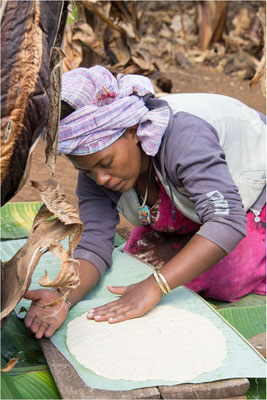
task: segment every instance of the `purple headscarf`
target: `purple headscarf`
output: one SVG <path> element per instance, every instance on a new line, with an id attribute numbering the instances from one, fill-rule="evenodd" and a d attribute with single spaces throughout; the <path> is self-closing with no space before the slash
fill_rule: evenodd
<path id="1" fill-rule="evenodd" d="M 60 121 L 58 139 L 58 154 L 86 155 L 94 153 L 107 147 L 117 140 L 127 128 L 138 124 L 137 135 L 145 152 L 153 156 L 157 153 L 164 133 L 168 124 L 170 111 L 167 106 L 152 110 L 147 108 L 143 99 L 145 95 L 154 94 L 153 86 L 148 78 L 138 75 L 127 75 L 119 74 L 116 79 L 108 70 L 101 66 L 95 66 L 91 68 L 78 68 L 63 74 L 62 91 L 62 99 L 76 110 Z"/>

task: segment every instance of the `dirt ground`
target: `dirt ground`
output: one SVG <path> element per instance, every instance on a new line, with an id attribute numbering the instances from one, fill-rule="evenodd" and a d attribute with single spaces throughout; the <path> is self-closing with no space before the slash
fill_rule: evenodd
<path id="1" fill-rule="evenodd" d="M 172 79 L 173 84 L 172 93 L 181 92 L 201 92 L 216 93 L 226 95 L 237 98 L 249 106 L 265 114 L 266 112 L 266 101 L 258 83 L 251 91 L 247 80 L 242 80 L 237 77 L 231 77 L 217 71 L 210 67 L 199 65 L 187 69 L 171 68 L 168 72 L 168 77 Z M 12 198 L 11 202 L 32 201 L 40 201 L 38 193 L 30 185 L 29 180 L 43 180 L 51 177 L 50 169 L 45 165 L 45 146 L 44 142 L 41 138 L 33 153 L 32 164 L 29 179 L 21 190 Z M 77 172 L 63 154 L 63 156 L 58 157 L 56 167 L 55 177 L 69 200 L 73 205 L 77 207 L 77 198 L 75 192 Z M 132 227 L 122 215 L 121 220 L 117 230 L 120 235 L 126 239 Z"/>

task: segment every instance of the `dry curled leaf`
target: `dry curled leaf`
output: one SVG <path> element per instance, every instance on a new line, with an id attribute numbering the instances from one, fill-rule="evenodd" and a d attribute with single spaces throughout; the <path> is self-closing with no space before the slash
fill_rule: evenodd
<path id="1" fill-rule="evenodd" d="M 46 287 L 57 287 L 64 295 L 58 302 L 62 301 L 69 291 L 79 285 L 78 261 L 72 259 L 72 252 L 78 243 L 82 234 L 83 226 L 80 220 L 77 212 L 72 205 L 67 202 L 57 183 L 53 178 L 43 182 L 32 182 L 32 185 L 39 190 L 44 204 L 39 211 L 33 222 L 32 228 L 26 243 L 8 262 L 2 264 L 1 279 L 2 283 L 1 300 L 1 312 L 0 316 L 1 320 L 5 318 L 4 323 L 5 323 L 10 312 L 14 309 L 29 287 L 31 282 L 31 278 L 35 268 L 42 254 L 49 250 L 61 259 L 61 267 L 57 277 L 51 282 L 46 276 L 42 278 L 39 283 Z M 69 247 L 66 251 L 60 242 L 67 237 L 69 238 Z"/>
<path id="2" fill-rule="evenodd" d="M 51 245 L 49 248 L 50 251 L 61 260 L 61 267 L 59 272 L 55 279 L 51 281 L 48 276 L 47 271 L 45 274 L 39 281 L 39 284 L 44 287 L 49 287 L 56 288 L 63 296 L 54 302 L 45 305 L 44 308 L 52 307 L 58 304 L 68 297 L 68 295 L 71 290 L 76 288 L 80 284 L 80 280 L 78 270 L 79 262 L 71 257 L 69 253 L 64 248 L 61 243 L 54 244 L 56 245 Z"/>
<path id="3" fill-rule="evenodd" d="M 1 372 L 7 372 L 9 371 L 14 367 L 18 360 L 18 358 L 14 358 L 10 359 L 6 365 L 1 369 Z"/>
<path id="4" fill-rule="evenodd" d="M 56 180 L 54 179 L 49 179 L 41 182 L 37 181 L 31 181 L 32 186 L 40 192 L 41 199 L 44 203 L 50 212 L 58 217 L 60 221 L 66 225 L 75 224 L 81 224 L 78 214 L 75 208 L 66 200 L 66 196 L 61 190 Z"/>

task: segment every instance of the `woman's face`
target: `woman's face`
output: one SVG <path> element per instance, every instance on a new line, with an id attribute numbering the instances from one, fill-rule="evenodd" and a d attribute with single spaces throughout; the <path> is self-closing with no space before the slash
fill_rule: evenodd
<path id="1" fill-rule="evenodd" d="M 92 172 L 95 174 L 97 184 L 106 188 L 116 191 L 125 192 L 134 186 L 139 176 L 143 174 L 147 171 L 149 162 L 148 156 L 146 155 L 138 144 L 139 140 L 136 134 L 136 129 L 129 127 L 121 137 L 108 147 L 96 153 L 83 156 L 68 155 L 68 158 L 72 161 L 76 168 L 84 172 Z"/>

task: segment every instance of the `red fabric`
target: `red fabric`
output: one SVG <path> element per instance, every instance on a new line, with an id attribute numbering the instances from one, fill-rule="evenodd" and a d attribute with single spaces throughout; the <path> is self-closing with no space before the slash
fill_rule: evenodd
<path id="1" fill-rule="evenodd" d="M 185 285 L 196 292 L 206 297 L 212 298 L 223 301 L 233 302 L 251 292 L 263 295 L 266 295 L 266 249 L 265 245 L 266 205 L 260 214 L 261 222 L 257 224 L 254 220 L 254 215 L 250 210 L 247 214 L 247 235 L 233 250 L 230 254 L 223 258 L 220 262 L 210 269 Z M 161 184 L 158 182 L 160 189 L 160 196 L 159 201 L 151 208 L 151 222 L 150 226 L 135 227 L 132 231 L 131 235 L 124 250 L 155 266 L 160 267 L 181 250 L 199 228 L 199 225 L 186 217 L 175 208 L 176 220 L 172 219 L 172 203 Z"/>

